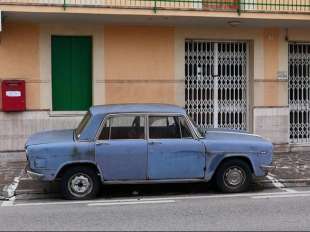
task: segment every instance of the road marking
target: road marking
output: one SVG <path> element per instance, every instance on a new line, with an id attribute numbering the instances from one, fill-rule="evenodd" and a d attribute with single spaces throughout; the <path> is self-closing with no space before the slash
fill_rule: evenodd
<path id="1" fill-rule="evenodd" d="M 1 207 L 9 207 L 14 205 L 15 197 L 16 196 L 12 197 L 8 200 L 2 202 Z"/>
<path id="2" fill-rule="evenodd" d="M 177 201 L 173 200 L 145 200 L 141 201 L 137 200 L 136 201 L 120 202 L 115 202 L 97 203 L 92 203 L 87 205 L 90 206 L 104 206 L 121 205 L 130 205 L 147 204 L 157 204 L 170 203 L 174 203 Z"/>
<path id="3" fill-rule="evenodd" d="M 279 181 L 279 180 L 275 178 L 275 176 L 270 173 L 265 177 L 268 179 L 272 182 L 275 187 L 282 190 L 282 188 L 286 187 L 280 182 Z"/>
<path id="4" fill-rule="evenodd" d="M 230 194 L 223 194 L 209 195 L 187 196 L 174 197 L 156 198 L 151 198 L 146 197 L 142 198 L 136 198 L 108 200 L 101 200 L 79 201 L 65 201 L 49 202 L 45 202 L 23 203 L 19 203 L 12 205 L 15 206 L 37 206 L 58 205 L 63 205 L 84 204 L 109 203 L 127 202 L 148 201 L 158 201 L 175 200 L 173 201 L 181 200 L 202 199 L 223 198 L 247 197 L 264 196 L 270 196 L 277 195 L 275 196 L 284 195 L 288 195 L 293 193 L 285 192 L 274 192 L 272 193 L 252 193 Z M 299 193 L 306 194 L 310 194 L 310 191 L 305 191 L 301 192 L 297 192 Z"/>
<path id="5" fill-rule="evenodd" d="M 285 188 L 285 185 L 280 182 L 276 177 L 276 176 L 270 173 L 265 177 L 270 180 L 275 187 L 281 190 L 291 193 L 296 193 L 299 192 L 293 189 Z"/>
<path id="6" fill-rule="evenodd" d="M 15 197 L 15 191 L 18 186 L 19 183 L 21 178 L 21 174 L 20 176 L 14 178 L 13 182 L 11 184 L 7 185 L 3 188 L 3 192 L 6 192 L 6 197 L 9 199 L 7 200 L 2 202 L 1 207 L 6 207 L 13 206 L 16 198 Z"/>
<path id="7" fill-rule="evenodd" d="M 16 188 L 17 188 L 20 181 L 21 176 L 17 176 L 19 177 L 15 177 L 12 183 L 8 185 L 6 185 L 3 189 L 4 192 L 6 192 L 6 197 L 9 198 L 13 197 L 15 193 Z"/>
<path id="8" fill-rule="evenodd" d="M 298 193 L 298 191 L 294 189 L 286 188 L 283 189 L 283 190 L 289 193 Z"/>
<path id="9" fill-rule="evenodd" d="M 255 199 L 262 199 L 277 198 L 283 198 L 298 197 L 308 197 L 310 196 L 309 192 L 308 194 L 300 193 L 298 194 L 289 194 L 281 195 L 265 196 L 254 196 L 250 198 Z"/>

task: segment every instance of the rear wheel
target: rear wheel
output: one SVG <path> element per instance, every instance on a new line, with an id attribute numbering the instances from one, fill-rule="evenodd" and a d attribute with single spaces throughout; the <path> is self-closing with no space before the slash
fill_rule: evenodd
<path id="1" fill-rule="evenodd" d="M 95 198 L 98 194 L 100 189 L 100 179 L 96 171 L 88 167 L 75 166 L 69 169 L 65 172 L 62 178 L 61 183 L 61 190 L 63 195 L 66 199 L 73 200 L 83 200 Z"/>
<path id="2" fill-rule="evenodd" d="M 249 187 L 252 180 L 252 175 L 251 170 L 248 164 L 244 161 L 235 159 L 236 160 L 230 160 L 226 161 L 222 164 L 221 164 L 216 173 L 215 178 L 217 186 L 222 192 L 229 193 L 234 193 L 247 191 Z"/>

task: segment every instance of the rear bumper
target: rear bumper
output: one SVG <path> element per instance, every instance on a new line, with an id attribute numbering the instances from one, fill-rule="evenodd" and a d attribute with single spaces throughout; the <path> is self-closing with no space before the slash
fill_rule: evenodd
<path id="1" fill-rule="evenodd" d="M 261 165 L 260 168 L 266 173 L 267 173 L 275 169 L 277 167 L 274 165 Z"/>

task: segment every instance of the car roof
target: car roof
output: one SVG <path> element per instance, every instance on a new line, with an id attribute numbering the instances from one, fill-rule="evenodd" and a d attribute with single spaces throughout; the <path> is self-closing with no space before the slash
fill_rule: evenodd
<path id="1" fill-rule="evenodd" d="M 186 113 L 184 109 L 182 107 L 174 105 L 168 104 L 110 104 L 108 105 L 102 105 L 92 106 L 90 109 L 91 114 L 94 115 L 101 114 L 122 113 L 177 113 L 184 114 Z"/>

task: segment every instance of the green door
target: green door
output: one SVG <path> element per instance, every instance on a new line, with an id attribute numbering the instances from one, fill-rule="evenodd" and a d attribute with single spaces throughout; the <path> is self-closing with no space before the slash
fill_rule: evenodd
<path id="1" fill-rule="evenodd" d="M 92 41 L 91 37 L 81 36 L 52 36 L 52 98 L 53 110 L 58 111 L 82 111 L 87 110 L 92 104 Z"/>

